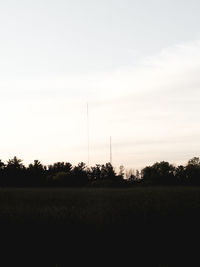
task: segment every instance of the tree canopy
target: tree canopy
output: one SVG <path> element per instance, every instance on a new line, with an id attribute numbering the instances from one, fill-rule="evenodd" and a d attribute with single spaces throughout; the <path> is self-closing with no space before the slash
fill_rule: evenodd
<path id="1" fill-rule="evenodd" d="M 122 186 L 145 185 L 200 185 L 200 157 L 195 157 L 189 160 L 185 166 L 182 165 L 176 166 L 165 161 L 157 162 L 150 166 L 146 166 L 140 171 L 131 169 L 127 172 L 121 164 L 118 173 L 111 163 L 99 164 L 89 167 L 82 161 L 75 166 L 68 162 L 57 162 L 51 165 L 45 166 L 39 160 L 35 160 L 26 167 L 22 162 L 24 161 L 15 156 L 5 163 L 0 159 L 0 186 L 51 186 L 49 187 L 60 186 L 76 187 L 85 186 Z"/>

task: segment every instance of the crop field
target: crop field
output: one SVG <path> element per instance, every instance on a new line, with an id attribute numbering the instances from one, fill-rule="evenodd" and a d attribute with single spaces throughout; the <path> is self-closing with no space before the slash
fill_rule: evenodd
<path id="1" fill-rule="evenodd" d="M 0 188 L 0 225 L 3 230 L 1 236 L 14 244 L 22 239 L 24 244 L 34 245 L 37 248 L 42 247 L 43 249 L 48 247 L 48 251 L 54 251 L 54 255 L 58 252 L 65 250 L 67 246 L 75 249 L 77 253 L 86 249 L 94 252 L 94 246 L 99 250 L 100 242 L 104 244 L 101 249 L 112 246 L 116 246 L 116 249 L 124 248 L 134 254 L 134 247 L 139 247 L 144 253 L 155 250 L 158 255 L 164 255 L 170 251 L 178 253 L 181 246 L 183 254 L 184 249 L 191 247 L 198 236 L 200 225 L 200 188 L 190 187 L 137 187 L 135 188 L 113 189 L 93 188 L 81 188 L 77 189 L 71 188 L 32 188 Z M 156 245 L 152 246 L 153 240 Z"/>

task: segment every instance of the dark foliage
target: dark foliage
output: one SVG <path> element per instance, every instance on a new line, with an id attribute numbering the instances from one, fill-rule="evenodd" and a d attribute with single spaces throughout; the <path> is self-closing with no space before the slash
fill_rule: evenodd
<path id="1" fill-rule="evenodd" d="M 169 184 L 173 184 L 176 182 L 175 173 L 175 167 L 167 162 L 163 161 L 158 163 L 158 162 L 149 167 L 145 167 L 142 171 L 142 176 L 145 182 L 147 182 L 151 184 L 165 185 Z"/>
<path id="2" fill-rule="evenodd" d="M 164 161 L 154 163 L 152 166 L 148 166 L 144 168 L 140 172 L 136 169 L 136 173 L 130 172 L 128 177 L 124 178 L 124 167 L 120 165 L 120 172 L 117 174 L 111 163 L 101 164 L 103 165 L 97 164 L 91 167 L 87 167 L 85 163 L 82 162 L 75 166 L 68 162 L 57 162 L 52 165 L 45 166 L 38 160 L 34 160 L 34 162 L 25 167 L 21 159 L 20 159 L 15 156 L 13 159 L 9 159 L 6 164 L 0 160 L 0 186 L 28 187 L 28 186 L 32 187 L 36 186 L 43 187 L 49 186 L 50 187 L 80 187 L 84 186 L 105 187 L 116 187 L 125 186 L 146 185 L 200 185 L 200 160 L 197 156 L 189 160 L 186 166 L 180 165 L 181 166 L 176 166 Z"/>

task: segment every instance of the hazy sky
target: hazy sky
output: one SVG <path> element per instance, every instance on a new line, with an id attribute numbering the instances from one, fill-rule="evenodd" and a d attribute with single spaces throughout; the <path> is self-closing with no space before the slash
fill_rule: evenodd
<path id="1" fill-rule="evenodd" d="M 7 0 L 0 3 L 0 87 L 1 106 L 0 157 L 4 162 L 16 155 L 24 160 L 25 165 L 37 158 L 47 165 L 56 161 L 68 161 L 75 165 L 81 161 L 87 162 L 87 126 L 86 103 L 89 102 L 90 148 L 90 164 L 109 162 L 109 137 L 112 136 L 113 156 L 113 165 L 117 167 L 122 164 L 128 168 L 140 168 L 157 161 L 166 160 L 172 163 L 186 163 L 191 157 L 200 155 L 200 33 L 199 0 L 103 0 L 99 1 L 91 0 Z"/>

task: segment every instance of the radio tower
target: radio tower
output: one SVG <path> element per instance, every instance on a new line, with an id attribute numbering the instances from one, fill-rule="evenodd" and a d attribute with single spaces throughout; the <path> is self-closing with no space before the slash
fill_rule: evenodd
<path id="1" fill-rule="evenodd" d="M 88 154 L 88 168 L 89 166 L 89 162 L 90 158 L 89 147 L 90 143 L 89 145 L 89 111 L 88 102 L 87 105 L 87 141 L 88 145 L 87 143 L 87 148 L 88 152 L 87 150 Z"/>
<path id="2" fill-rule="evenodd" d="M 110 163 L 112 166 L 112 140 L 110 135 Z"/>

